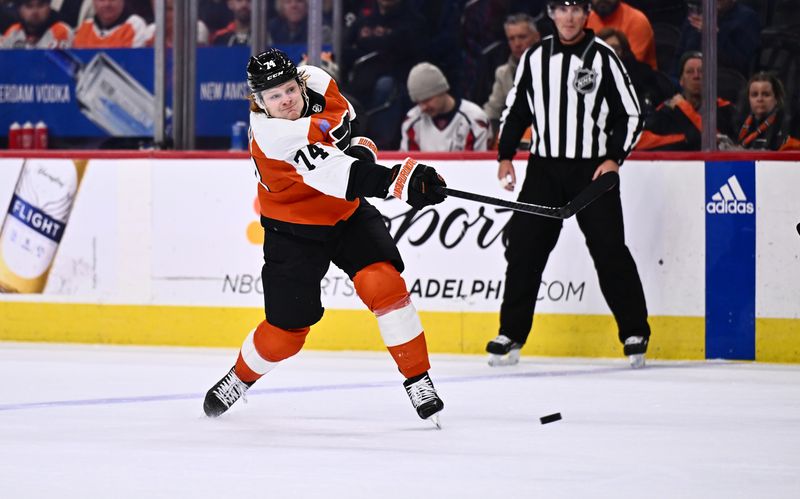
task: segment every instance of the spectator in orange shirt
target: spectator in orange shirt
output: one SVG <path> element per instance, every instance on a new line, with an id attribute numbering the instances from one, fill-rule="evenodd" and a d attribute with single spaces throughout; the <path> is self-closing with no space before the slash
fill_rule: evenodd
<path id="1" fill-rule="evenodd" d="M 703 61 L 702 54 L 698 52 L 687 52 L 681 59 L 679 66 L 681 92 L 661 104 L 647 121 L 640 139 L 636 146 L 636 150 L 660 150 L 697 151 L 701 149 L 702 120 L 699 110 L 702 104 L 702 73 Z M 736 109 L 728 100 L 717 98 L 717 142 L 720 149 L 730 149 L 733 145 L 732 137 L 735 137 L 735 123 Z"/>
<path id="2" fill-rule="evenodd" d="M 147 25 L 142 17 L 130 13 L 125 0 L 92 0 L 95 13 L 93 18 L 85 21 L 79 26 L 75 34 L 74 48 L 135 48 L 145 46 L 148 36 Z"/>
<path id="3" fill-rule="evenodd" d="M 653 69 L 657 69 L 656 53 L 655 49 L 654 32 L 648 19 L 642 12 L 619 0 L 592 0 L 592 11 L 587 22 L 587 27 L 591 29 L 596 33 L 604 28 L 611 27 L 623 32 L 627 37 L 633 52 L 637 59 L 650 65 Z"/>
<path id="4" fill-rule="evenodd" d="M 11 25 L 0 39 L 0 48 L 63 48 L 71 46 L 73 35 L 71 28 L 65 23 L 58 20 L 56 14 L 51 10 L 49 0 L 14 0 L 20 22 Z"/>

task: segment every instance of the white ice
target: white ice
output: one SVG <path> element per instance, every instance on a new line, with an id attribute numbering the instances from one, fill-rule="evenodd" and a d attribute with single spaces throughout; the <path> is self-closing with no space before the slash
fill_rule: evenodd
<path id="1" fill-rule="evenodd" d="M 251 388 L 247 405 L 240 402 L 216 421 L 202 416 L 203 393 L 233 365 L 235 349 L 188 349 L 0 343 L 0 497 L 7 498 L 454 498 L 640 498 L 800 498 L 800 366 L 720 362 L 650 362 L 645 370 L 631 371 L 623 360 L 524 358 L 518 367 L 490 368 L 482 356 L 433 356 L 431 375 L 445 403 L 441 431 L 416 416 L 401 385 L 402 380 L 388 354 L 304 352 L 280 366 Z M 559 411 L 564 420 L 542 426 L 539 417 Z"/>

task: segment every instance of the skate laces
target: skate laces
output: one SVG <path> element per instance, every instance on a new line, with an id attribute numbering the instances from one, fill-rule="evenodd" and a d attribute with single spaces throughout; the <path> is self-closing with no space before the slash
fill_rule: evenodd
<path id="1" fill-rule="evenodd" d="M 434 400 L 438 398 L 437 394 L 429 378 L 426 377 L 418 381 L 407 386 L 406 388 L 410 398 L 414 406 L 417 407 L 431 400 Z"/>
<path id="2" fill-rule="evenodd" d="M 240 380 L 233 370 L 220 382 L 218 387 L 214 389 L 213 394 L 227 407 L 229 407 L 240 398 L 241 398 L 246 402 L 245 392 L 248 390 L 249 386 Z"/>

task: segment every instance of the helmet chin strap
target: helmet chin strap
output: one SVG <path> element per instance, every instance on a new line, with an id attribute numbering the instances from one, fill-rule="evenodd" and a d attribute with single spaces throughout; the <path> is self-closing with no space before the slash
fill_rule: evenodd
<path id="1" fill-rule="evenodd" d="M 303 108 L 301 113 L 301 117 L 305 115 L 308 109 L 309 105 L 309 99 L 308 95 L 306 82 L 301 80 L 298 76 L 297 81 L 300 88 L 304 103 Z"/>

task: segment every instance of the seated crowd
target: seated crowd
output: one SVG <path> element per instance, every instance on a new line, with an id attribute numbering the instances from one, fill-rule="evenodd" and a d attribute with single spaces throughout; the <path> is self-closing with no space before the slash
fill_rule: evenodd
<path id="1" fill-rule="evenodd" d="M 553 32 L 544 0 L 343 0 L 345 28 L 340 56 L 325 55 L 324 69 L 334 74 L 359 113 L 369 133 L 382 149 L 452 151 L 493 149 L 496 145 L 501 117 L 522 53 Z M 792 34 L 798 30 L 798 14 L 788 0 L 718 0 L 717 60 L 719 66 L 717 112 L 718 144 L 721 149 L 800 150 L 800 88 L 800 38 Z M 618 53 L 638 94 L 645 125 L 637 150 L 700 150 L 703 57 L 701 52 L 702 0 L 591 0 L 592 9 L 587 26 Z M 152 46 L 154 37 L 153 11 L 155 0 L 62 0 L 51 5 L 50 0 L 12 0 L 0 7 L 0 48 L 111 48 Z M 251 0 L 198 0 L 198 45 L 249 45 L 251 37 Z M 307 40 L 309 0 L 269 0 L 267 18 L 268 44 L 304 44 Z M 323 44 L 332 44 L 333 1 L 323 0 Z M 167 44 L 172 44 L 174 0 L 167 0 Z"/>

